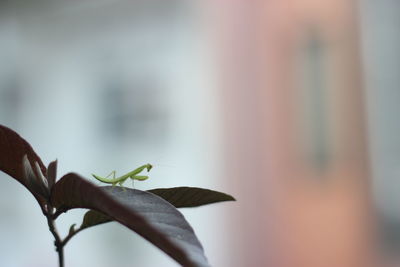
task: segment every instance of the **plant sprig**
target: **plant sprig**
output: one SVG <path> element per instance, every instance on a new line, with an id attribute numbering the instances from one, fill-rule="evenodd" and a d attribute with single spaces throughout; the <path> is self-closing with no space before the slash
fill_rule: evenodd
<path id="1" fill-rule="evenodd" d="M 115 178 L 115 171 L 111 173 L 113 178 L 101 177 L 103 181 L 114 186 L 97 186 L 76 173 L 68 173 L 56 181 L 57 161 L 51 162 L 47 168 L 28 142 L 11 129 L 0 124 L 0 170 L 6 173 L 26 187 L 33 195 L 37 201 L 43 214 L 46 218 L 49 229 L 55 240 L 54 244 L 58 255 L 60 267 L 64 267 L 64 248 L 71 238 L 83 230 L 95 226 L 112 221 L 119 222 L 138 234 L 163 251 L 176 261 L 183 266 L 194 267 L 205 267 L 209 265 L 204 253 L 203 248 L 192 228 L 177 208 L 188 207 L 195 207 L 207 204 L 235 200 L 230 195 L 208 189 L 185 187 L 155 189 L 147 191 L 119 187 L 114 185 L 122 185 L 127 179 L 138 180 L 146 180 L 148 176 L 138 175 L 145 169 L 149 170 L 153 167 L 148 163 L 120 177 Z M 62 213 L 75 208 L 90 209 L 84 216 L 80 227 L 71 226 L 68 234 L 63 239 L 56 229 L 56 221 Z"/>

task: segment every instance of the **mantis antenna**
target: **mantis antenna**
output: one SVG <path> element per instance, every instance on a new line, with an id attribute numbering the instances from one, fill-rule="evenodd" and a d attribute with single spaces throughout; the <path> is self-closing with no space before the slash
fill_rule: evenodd
<path id="1" fill-rule="evenodd" d="M 110 184 L 114 186 L 118 184 L 118 185 L 122 186 L 125 181 L 130 178 L 133 182 L 134 180 L 143 181 L 149 178 L 148 176 L 143 175 L 139 175 L 140 173 L 146 169 L 148 173 L 151 170 L 153 166 L 150 164 L 145 164 L 126 174 L 119 177 L 115 177 L 116 173 L 116 171 L 115 170 L 111 172 L 108 176 L 104 177 L 99 176 L 94 174 L 92 174 L 93 177 L 101 182 L 108 184 Z M 112 175 L 112 178 L 108 178 L 108 177 Z"/>

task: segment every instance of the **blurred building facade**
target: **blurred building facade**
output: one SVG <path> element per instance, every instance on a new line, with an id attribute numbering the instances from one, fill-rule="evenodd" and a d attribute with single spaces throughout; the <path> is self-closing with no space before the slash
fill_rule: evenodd
<path id="1" fill-rule="evenodd" d="M 233 232 L 241 234 L 241 243 L 235 243 L 233 255 L 241 255 L 241 266 L 384 266 L 391 258 L 382 257 L 381 235 L 389 230 L 380 221 L 383 210 L 392 215 L 390 222 L 396 225 L 397 209 L 393 205 L 396 194 L 391 193 L 382 199 L 382 194 L 389 193 L 381 186 L 394 186 L 382 174 L 383 169 L 392 172 L 392 168 L 382 162 L 377 152 L 384 153 L 380 144 L 398 143 L 393 138 L 382 140 L 383 128 L 376 127 L 377 123 L 386 124 L 385 118 L 392 115 L 380 112 L 378 121 L 375 96 L 380 96 L 380 105 L 386 97 L 376 82 L 371 84 L 371 76 L 363 76 L 364 68 L 379 71 L 374 76 L 395 72 L 393 68 L 363 65 L 371 60 L 371 52 L 377 50 L 382 39 L 370 37 L 385 30 L 381 28 L 369 32 L 369 26 L 380 27 L 371 21 L 374 16 L 372 9 L 376 5 L 398 18 L 397 4 L 392 1 L 376 3 L 366 1 L 257 1 L 251 6 L 244 1 L 237 0 L 220 22 L 224 49 L 230 44 L 228 51 L 224 50 L 223 57 L 226 68 L 225 94 L 227 137 L 227 165 L 236 167 L 229 170 L 227 176 L 237 182 L 230 186 L 242 198 L 240 214 L 232 214 Z M 386 21 L 384 26 L 395 29 L 397 24 L 391 20 L 391 25 Z M 226 7 L 226 1 L 220 1 L 220 10 Z M 397 35 L 383 35 L 392 41 Z M 395 231 L 389 232 L 389 236 L 396 240 Z M 394 50 L 394 44 L 390 56 L 398 54 Z M 399 90 L 389 87 L 392 94 Z M 240 229 L 252 229 L 250 234 Z M 399 123 L 392 121 L 391 129 Z M 397 158 L 384 154 L 393 161 Z M 397 82 L 391 82 L 391 86 L 398 86 Z M 376 211 L 376 201 L 381 204 Z M 369 133 L 380 132 L 380 136 Z M 237 265 L 235 257 L 231 263 Z M 243 176 L 250 181 L 245 183 Z M 376 184 L 380 189 L 377 195 Z M 392 155 L 396 150 L 392 147 Z"/>

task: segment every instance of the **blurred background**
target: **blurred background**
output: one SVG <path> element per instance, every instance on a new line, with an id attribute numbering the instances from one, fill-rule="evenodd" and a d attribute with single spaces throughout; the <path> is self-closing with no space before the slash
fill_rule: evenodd
<path id="1" fill-rule="evenodd" d="M 14 129 L 30 142 L 45 163 L 58 159 L 58 176 L 74 171 L 90 179 L 90 173 L 107 174 L 113 170 L 123 174 L 144 163 L 154 164 L 149 180 L 134 185 L 140 189 L 186 185 L 214 189 L 232 194 L 239 201 L 181 210 L 197 234 L 212 266 L 335 267 L 398 266 L 400 243 L 400 138 L 399 103 L 400 67 L 400 2 L 393 0 L 329 0 L 213 1 L 151 0 L 17 1 L 0 1 L 0 123 Z M 0 266 L 56 266 L 57 260 L 51 235 L 33 197 L 19 183 L 0 173 Z M 66 246 L 66 266 L 139 266 L 178 266 L 162 252 L 116 222 L 83 231 Z M 72 223 L 80 223 L 83 212 L 74 210 L 60 217 L 58 226 L 65 235 Z"/>

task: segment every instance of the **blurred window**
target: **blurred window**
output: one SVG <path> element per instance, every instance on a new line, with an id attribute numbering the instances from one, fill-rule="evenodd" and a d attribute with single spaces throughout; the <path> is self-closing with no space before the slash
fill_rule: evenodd
<path id="1" fill-rule="evenodd" d="M 0 119 L 3 124 L 10 125 L 14 125 L 18 122 L 20 110 L 21 106 L 22 94 L 20 83 L 22 82 L 18 78 L 18 76 L 15 72 L 5 76 L 0 79 Z"/>
<path id="2" fill-rule="evenodd" d="M 127 83 L 117 79 L 110 79 L 104 82 L 101 92 L 101 103 L 98 107 L 101 120 L 101 127 L 106 135 L 117 142 L 123 142 L 135 140 L 135 142 L 146 142 L 163 141 L 168 133 L 168 104 L 165 100 L 167 99 L 166 95 L 169 91 L 161 87 L 158 79 L 144 78 L 139 78 Z"/>
<path id="3" fill-rule="evenodd" d="M 330 154 L 329 126 L 329 122 L 327 106 L 327 89 L 325 73 L 325 45 L 316 31 L 310 31 L 306 36 L 305 45 L 301 46 L 303 50 L 300 62 L 303 73 L 303 87 L 301 91 L 302 106 L 301 108 L 303 116 L 302 121 L 305 128 L 303 131 L 305 136 L 304 141 L 305 147 L 306 159 L 310 161 L 313 168 L 320 170 L 324 170 L 328 167 Z"/>

